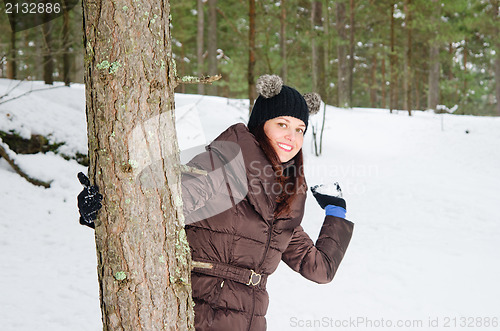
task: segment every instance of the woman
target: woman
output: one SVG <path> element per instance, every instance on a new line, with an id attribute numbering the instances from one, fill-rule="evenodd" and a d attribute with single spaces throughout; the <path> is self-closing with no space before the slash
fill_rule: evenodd
<path id="1" fill-rule="evenodd" d="M 182 183 L 184 211 L 187 216 L 186 231 L 193 259 L 192 283 L 193 297 L 195 304 L 195 330 L 266 330 L 265 316 L 268 305 L 268 295 L 266 291 L 267 277 L 274 272 L 281 260 L 306 278 L 318 283 L 331 282 L 352 236 L 353 224 L 345 219 L 345 202 L 342 198 L 321 194 L 312 188 L 313 193 L 322 208 L 326 209 L 326 216 L 318 239 L 315 245 L 300 225 L 303 217 L 307 188 L 303 172 L 302 143 L 308 124 L 309 110 L 319 110 L 319 96 L 310 93 L 305 98 L 296 90 L 283 84 L 278 76 L 265 75 L 259 78 L 257 85 L 259 96 L 255 103 L 247 126 L 241 123 L 231 126 L 209 145 L 206 152 L 200 154 L 191 160 L 188 165 L 207 171 L 209 175 L 184 174 Z M 92 226 L 98 207 L 89 207 L 88 191 L 79 195 L 80 223 Z M 99 205 L 99 194 L 92 201 Z"/>

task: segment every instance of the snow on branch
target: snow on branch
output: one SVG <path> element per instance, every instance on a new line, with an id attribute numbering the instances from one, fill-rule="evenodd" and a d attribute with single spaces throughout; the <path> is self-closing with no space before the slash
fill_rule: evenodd
<path id="1" fill-rule="evenodd" d="M 15 154 L 15 153 L 11 151 L 7 144 L 3 143 L 3 142 L 0 138 L 0 157 L 6 158 L 5 159 L 14 170 L 17 173 L 22 177 L 26 179 L 29 182 L 34 185 L 41 186 L 45 188 L 50 188 L 50 186 L 51 182 L 48 183 L 31 177 L 24 172 L 15 162 L 13 158 L 8 154 L 10 153 Z"/>
<path id="2" fill-rule="evenodd" d="M 197 77 L 195 76 L 190 76 L 176 77 L 176 81 L 177 85 L 184 84 L 210 84 L 222 78 L 223 77 L 219 74 L 220 75 L 208 76 Z"/>

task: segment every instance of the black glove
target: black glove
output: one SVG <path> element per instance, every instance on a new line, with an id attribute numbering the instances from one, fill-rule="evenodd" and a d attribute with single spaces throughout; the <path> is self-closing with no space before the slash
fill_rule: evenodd
<path id="1" fill-rule="evenodd" d="M 344 208 L 346 211 L 346 203 L 344 199 L 342 197 L 342 193 L 340 187 L 337 182 L 335 183 L 337 191 L 337 196 L 329 195 L 322 194 L 318 192 L 317 191 L 318 188 L 324 185 L 316 185 L 310 188 L 313 194 L 313 195 L 316 199 L 320 206 L 321 206 L 324 210 L 327 205 L 332 205 Z"/>
<path id="2" fill-rule="evenodd" d="M 80 182 L 84 187 L 84 188 L 77 198 L 78 203 L 78 207 L 80 214 L 80 224 L 95 228 L 95 224 L 94 222 L 97 216 L 97 213 L 102 206 L 101 202 L 103 197 L 99 192 L 97 186 L 90 185 L 90 181 L 88 177 L 81 172 L 77 174 Z"/>

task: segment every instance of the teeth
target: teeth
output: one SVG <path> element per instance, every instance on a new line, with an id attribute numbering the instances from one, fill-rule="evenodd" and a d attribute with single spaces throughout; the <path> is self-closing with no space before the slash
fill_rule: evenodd
<path id="1" fill-rule="evenodd" d="M 291 146 L 280 144 L 278 144 L 278 145 L 286 150 L 290 151 L 292 148 Z"/>

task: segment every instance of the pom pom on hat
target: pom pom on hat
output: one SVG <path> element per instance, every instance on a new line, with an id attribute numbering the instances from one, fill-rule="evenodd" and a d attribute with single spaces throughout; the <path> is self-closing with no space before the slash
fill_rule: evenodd
<path id="1" fill-rule="evenodd" d="M 282 78 L 276 75 L 263 75 L 258 78 L 256 85 L 256 89 L 259 94 L 268 99 L 273 97 L 277 95 L 281 92 L 283 84 Z"/>
<path id="2" fill-rule="evenodd" d="M 319 94 L 318 93 L 310 92 L 312 93 L 307 93 L 303 95 L 309 110 L 309 115 L 313 115 L 319 112 L 321 104 L 321 98 Z"/>

